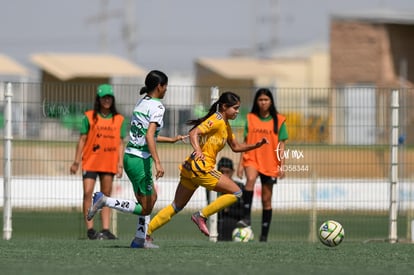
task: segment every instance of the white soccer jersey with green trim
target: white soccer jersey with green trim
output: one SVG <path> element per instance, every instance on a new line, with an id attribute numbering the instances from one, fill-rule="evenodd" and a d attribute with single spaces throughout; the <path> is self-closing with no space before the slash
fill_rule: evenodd
<path id="1" fill-rule="evenodd" d="M 147 158 L 151 156 L 148 147 L 145 137 L 150 123 L 154 122 L 158 124 L 155 134 L 154 139 L 158 136 L 159 132 L 163 126 L 163 117 L 165 112 L 165 108 L 159 99 L 146 96 L 135 105 L 132 116 L 131 121 L 131 126 L 129 134 L 129 141 L 125 149 L 125 153 L 132 154 L 143 158 Z"/>

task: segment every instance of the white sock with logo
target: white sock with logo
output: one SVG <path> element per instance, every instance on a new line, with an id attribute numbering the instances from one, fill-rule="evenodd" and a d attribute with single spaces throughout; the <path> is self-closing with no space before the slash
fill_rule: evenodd
<path id="1" fill-rule="evenodd" d="M 135 210 L 137 206 L 136 202 L 131 200 L 119 199 L 108 197 L 107 197 L 105 205 L 109 207 L 123 212 L 134 213 Z"/>
<path id="2" fill-rule="evenodd" d="M 137 227 L 135 235 L 136 238 L 145 240 L 150 220 L 150 215 L 143 216 L 139 215 L 141 216 L 138 216 Z"/>

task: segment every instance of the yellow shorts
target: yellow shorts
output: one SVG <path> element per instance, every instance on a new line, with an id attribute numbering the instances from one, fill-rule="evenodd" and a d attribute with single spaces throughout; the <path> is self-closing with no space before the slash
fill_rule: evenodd
<path id="1" fill-rule="evenodd" d="M 222 174 L 222 173 L 216 170 L 212 170 L 208 172 L 204 173 L 198 173 L 198 175 L 194 175 L 192 172 L 185 169 L 182 169 L 180 175 L 180 183 L 187 188 L 191 190 L 195 190 L 200 186 L 202 186 L 209 190 L 214 190 Z"/>

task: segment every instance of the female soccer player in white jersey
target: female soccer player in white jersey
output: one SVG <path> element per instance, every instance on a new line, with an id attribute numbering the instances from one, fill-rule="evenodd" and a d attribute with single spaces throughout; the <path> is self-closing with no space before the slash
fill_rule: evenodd
<path id="1" fill-rule="evenodd" d="M 129 141 L 126 147 L 124 157 L 124 169 L 133 186 L 135 196 L 138 202 L 128 200 L 109 197 L 100 192 L 95 193 L 93 199 L 93 204 L 88 212 L 88 219 L 92 219 L 98 210 L 105 206 L 118 210 L 138 215 L 138 222 L 135 237 L 131 244 L 131 248 L 157 248 L 151 243 L 146 243 L 145 239 L 151 212 L 157 199 L 157 194 L 154 186 L 152 174 L 152 166 L 154 163 L 155 169 L 155 175 L 156 179 L 164 176 L 164 171 L 157 150 L 156 141 L 161 142 L 169 142 L 174 143 L 186 137 L 178 135 L 174 138 L 159 136 L 159 132 L 163 126 L 163 120 L 165 109 L 160 100 L 163 99 L 167 90 L 168 78 L 166 74 L 157 70 L 153 70 L 146 75 L 145 86 L 141 88 L 140 94 L 146 94 L 143 98 L 139 100 L 134 109 L 132 114 Z"/>

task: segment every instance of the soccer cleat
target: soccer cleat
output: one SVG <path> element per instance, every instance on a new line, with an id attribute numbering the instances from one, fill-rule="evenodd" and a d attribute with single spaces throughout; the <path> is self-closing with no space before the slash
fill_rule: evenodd
<path id="1" fill-rule="evenodd" d="M 96 231 L 92 228 L 91 228 L 87 230 L 87 235 L 88 239 L 92 240 L 96 240 L 98 237 L 98 232 Z"/>
<path id="2" fill-rule="evenodd" d="M 147 235 L 146 238 L 144 245 L 144 248 L 150 248 L 148 249 L 155 248 L 159 248 L 159 246 L 154 244 L 153 242 L 153 238 Z"/>
<path id="3" fill-rule="evenodd" d="M 146 236 L 146 238 L 145 240 L 141 239 L 135 237 L 131 243 L 130 246 L 132 248 L 139 248 L 152 249 L 156 249 L 160 246 L 153 244 L 153 240 L 150 236 Z"/>
<path id="4" fill-rule="evenodd" d="M 191 220 L 197 225 L 200 230 L 204 235 L 209 236 L 209 231 L 206 223 L 207 219 L 201 216 L 200 212 L 196 212 L 191 216 Z"/>
<path id="5" fill-rule="evenodd" d="M 260 238 L 260 240 L 258 241 L 263 242 L 267 242 L 267 236 L 265 236 L 261 235 Z"/>
<path id="6" fill-rule="evenodd" d="M 94 193 L 92 206 L 88 209 L 87 219 L 88 221 L 92 220 L 95 214 L 104 206 L 105 206 L 106 196 L 101 192 L 98 192 Z"/>
<path id="7" fill-rule="evenodd" d="M 144 246 L 145 240 L 136 238 L 134 238 L 131 243 L 130 246 L 132 248 L 144 248 Z"/>
<path id="8" fill-rule="evenodd" d="M 117 238 L 113 233 L 106 229 L 105 229 L 101 231 L 98 236 L 98 239 L 103 240 L 116 240 Z"/>
<path id="9" fill-rule="evenodd" d="M 244 219 L 240 220 L 236 223 L 236 226 L 240 228 L 249 227 L 251 224 L 250 220 Z"/>

